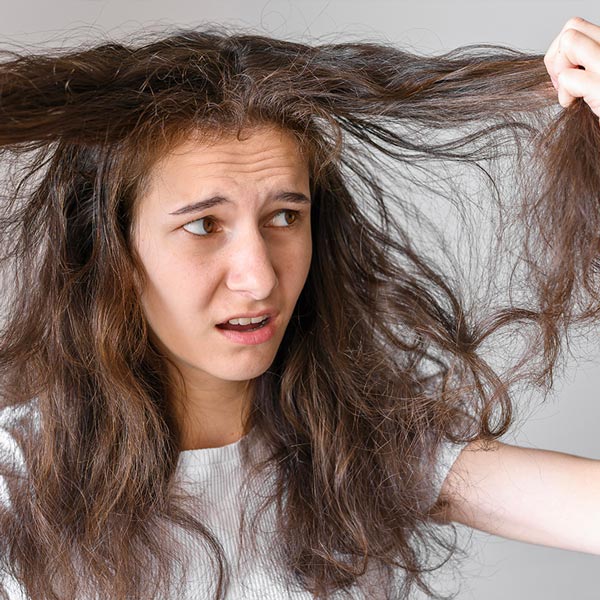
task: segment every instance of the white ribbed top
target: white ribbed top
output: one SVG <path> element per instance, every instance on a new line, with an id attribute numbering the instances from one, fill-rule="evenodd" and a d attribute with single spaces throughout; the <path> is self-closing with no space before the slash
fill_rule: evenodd
<path id="1" fill-rule="evenodd" d="M 285 583 L 276 561 L 280 553 L 275 535 L 275 507 L 271 504 L 259 521 L 256 543 L 259 552 L 255 553 L 245 545 L 240 545 L 241 516 L 244 508 L 249 519 L 264 498 L 272 493 L 275 472 L 269 468 L 262 478 L 253 480 L 250 486 L 244 485 L 245 466 L 244 459 L 246 450 L 251 461 L 267 455 L 267 447 L 253 430 L 238 441 L 221 447 L 181 451 L 176 472 L 176 485 L 185 492 L 190 492 L 198 502 L 198 517 L 218 539 L 221 544 L 228 562 L 231 576 L 227 600 L 310 600 L 314 597 L 304 590 Z M 187 571 L 178 571 L 182 566 L 173 566 L 181 589 L 174 591 L 167 600 L 206 600 L 214 598 L 216 571 L 208 557 L 214 554 L 208 546 L 200 544 L 179 528 L 175 533 L 175 539 L 183 544 Z M 352 595 L 353 599 L 377 600 L 383 596 L 377 585 L 381 580 L 372 568 L 365 575 Z M 464 445 L 445 445 L 440 458 L 436 488 L 438 493 L 448 471 Z M 26 600 L 15 581 L 6 579 L 10 600 Z M 10 442 L 5 433 L 0 440 L 3 458 L 7 458 Z"/>
<path id="2" fill-rule="evenodd" d="M 269 507 L 260 523 L 257 543 L 259 554 L 250 554 L 248 550 L 239 547 L 240 515 L 243 505 L 251 515 L 265 495 L 273 491 L 274 471 L 249 488 L 245 488 L 243 480 L 245 471 L 242 456 L 245 444 L 248 448 L 251 459 L 266 456 L 267 449 L 253 430 L 245 436 L 236 442 L 221 447 L 184 451 L 179 455 L 178 476 L 184 488 L 203 496 L 202 519 L 219 538 L 230 566 L 232 575 L 227 600 L 282 600 L 287 599 L 310 600 L 314 597 L 303 589 L 287 587 L 281 575 L 277 578 L 276 563 L 269 562 L 278 552 L 277 541 L 272 534 L 275 529 L 275 507 Z M 183 597 L 187 600 L 196 600 L 212 598 L 211 589 L 207 589 L 207 582 L 215 580 L 215 575 L 207 567 L 201 551 L 192 555 Z M 445 444 L 439 459 L 438 477 L 435 483 L 437 495 L 448 472 L 464 445 Z M 374 600 L 383 597 L 382 592 L 377 593 L 378 573 L 368 571 L 352 598 Z"/>

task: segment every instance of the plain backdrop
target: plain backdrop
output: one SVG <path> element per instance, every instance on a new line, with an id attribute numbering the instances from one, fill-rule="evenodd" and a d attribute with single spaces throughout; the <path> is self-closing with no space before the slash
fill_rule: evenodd
<path id="1" fill-rule="evenodd" d="M 126 39 L 128 32 L 172 25 L 186 27 L 203 26 L 209 23 L 226 23 L 274 36 L 298 41 L 377 40 L 395 43 L 422 53 L 439 53 L 460 45 L 482 42 L 507 45 L 543 54 L 569 17 L 578 15 L 600 25 L 600 5 L 595 1 L 506 0 L 500 1 L 481 0 L 477 2 L 420 0 L 416 2 L 372 0 L 293 1 L 275 0 L 51 0 L 0 0 L 0 43 L 67 45 L 82 40 L 114 38 Z M 460 582 L 440 572 L 440 580 L 450 590 L 459 589 L 458 600 L 600 600 L 598 581 L 600 557 L 515 542 L 459 527 L 461 535 L 470 542 L 470 556 L 462 565 Z M 600 459 L 600 437 L 597 433 L 600 420 L 600 404 L 597 397 L 600 380 L 600 346 L 593 331 L 586 343 L 572 349 L 579 360 L 572 360 L 556 387 L 557 392 L 532 412 L 524 423 L 516 426 L 507 442 L 526 446 L 544 448 Z"/>

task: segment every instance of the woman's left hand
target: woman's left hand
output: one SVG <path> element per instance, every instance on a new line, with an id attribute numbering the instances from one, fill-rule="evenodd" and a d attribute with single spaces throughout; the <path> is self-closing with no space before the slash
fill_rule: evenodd
<path id="1" fill-rule="evenodd" d="M 560 33 L 553 41 L 544 57 L 544 62 L 553 83 L 558 92 L 558 100 L 561 106 L 568 107 L 576 97 L 582 97 L 596 115 L 600 118 L 600 27 L 579 17 L 573 17 L 567 21 Z"/>

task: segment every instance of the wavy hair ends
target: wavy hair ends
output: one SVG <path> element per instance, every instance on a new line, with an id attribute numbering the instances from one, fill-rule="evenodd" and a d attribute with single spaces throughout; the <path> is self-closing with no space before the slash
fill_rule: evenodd
<path id="1" fill-rule="evenodd" d="M 180 527 L 200 541 L 216 576 L 203 592 L 224 599 L 229 581 L 228 565 L 218 538 L 194 512 L 194 499 L 174 488 L 179 434 L 168 397 L 167 359 L 152 342 L 138 300 L 144 269 L 131 244 L 137 206 L 161 157 L 193 135 L 206 142 L 268 125 L 293 133 L 310 164 L 314 262 L 274 363 L 259 379 L 249 422 L 269 444 L 271 459 L 249 471 L 249 477 L 272 465 L 277 483 L 269 502 L 275 503 L 282 554 L 281 576 L 322 598 L 352 589 L 369 567 L 379 568 L 386 597 L 409 598 L 416 587 L 432 598 L 444 598 L 428 580 L 430 561 L 459 548 L 433 521 L 443 501 L 432 507 L 437 458 L 442 442 L 499 437 L 514 421 L 510 387 L 520 380 L 550 381 L 568 327 L 594 320 L 598 312 L 596 275 L 600 133 L 582 100 L 555 117 L 555 96 L 540 55 L 487 45 L 465 47 L 441 56 L 423 57 L 380 43 L 305 44 L 213 28 L 178 31 L 137 44 L 113 43 L 39 54 L 4 52 L 0 64 L 0 152 L 15 180 L 0 213 L 0 238 L 4 270 L 12 275 L 0 340 L 0 396 L 7 428 L 28 467 L 21 477 L 15 464 L 1 463 L 11 501 L 0 507 L 2 567 L 32 599 L 51 600 L 93 597 L 131 600 L 172 597 L 173 585 L 185 581 L 185 562 L 171 529 Z M 433 185 L 427 165 L 460 164 L 483 172 L 505 221 L 500 233 L 520 243 L 512 281 L 519 284 L 518 302 L 468 302 L 453 270 L 420 250 L 407 223 L 410 216 L 426 231 L 415 190 L 432 190 L 438 198 L 456 199 Z M 527 324 L 524 353 L 501 372 L 486 359 L 486 344 Z M 518 204 L 505 207 L 495 178 L 481 165 L 507 155 L 519 167 Z M 382 183 L 386 162 L 414 186 L 413 194 L 397 193 Z M 177 576 L 172 567 L 181 560 L 184 570 Z"/>

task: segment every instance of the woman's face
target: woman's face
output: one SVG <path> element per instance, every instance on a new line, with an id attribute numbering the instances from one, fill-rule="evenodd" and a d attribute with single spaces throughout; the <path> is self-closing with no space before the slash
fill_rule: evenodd
<path id="1" fill-rule="evenodd" d="M 154 169 L 148 193 L 139 199 L 134 229 L 133 242 L 142 260 L 147 276 L 147 286 L 142 292 L 143 309 L 151 330 L 168 356 L 197 383 L 209 385 L 217 380 L 247 381 L 265 372 L 272 363 L 308 273 L 311 260 L 310 195 L 308 167 L 291 134 L 267 127 L 253 131 L 247 139 L 225 138 L 209 146 L 190 140 L 162 159 Z M 240 326 L 220 325 L 232 318 L 264 314 L 269 316 L 267 324 L 252 332 L 239 332 Z"/>

